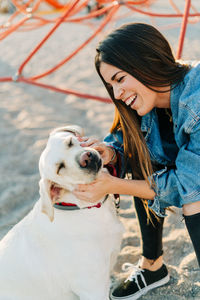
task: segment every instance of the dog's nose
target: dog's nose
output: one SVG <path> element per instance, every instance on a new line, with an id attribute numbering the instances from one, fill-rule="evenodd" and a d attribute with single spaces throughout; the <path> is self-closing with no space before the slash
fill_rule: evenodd
<path id="1" fill-rule="evenodd" d="M 79 163 L 82 168 L 84 168 L 88 169 L 92 171 L 98 172 L 101 166 L 101 160 L 97 155 L 97 154 L 90 151 L 85 151 L 87 152 L 83 152 L 80 157 Z"/>
<path id="2" fill-rule="evenodd" d="M 84 168 L 84 167 L 88 167 L 87 166 L 90 162 L 92 158 L 92 153 L 88 151 L 83 153 L 82 153 L 80 157 L 80 166 Z"/>

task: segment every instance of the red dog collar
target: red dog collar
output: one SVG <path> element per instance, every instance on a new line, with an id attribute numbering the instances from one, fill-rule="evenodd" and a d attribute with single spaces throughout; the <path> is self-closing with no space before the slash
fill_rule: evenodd
<path id="1" fill-rule="evenodd" d="M 95 205 L 82 208 L 81 208 L 75 204 L 71 203 L 62 202 L 56 203 L 53 205 L 55 208 L 63 210 L 74 210 L 87 209 L 96 208 L 94 207 L 99 208 L 101 208 L 102 204 L 107 200 L 108 196 L 108 194 L 103 201 L 98 203 Z"/>

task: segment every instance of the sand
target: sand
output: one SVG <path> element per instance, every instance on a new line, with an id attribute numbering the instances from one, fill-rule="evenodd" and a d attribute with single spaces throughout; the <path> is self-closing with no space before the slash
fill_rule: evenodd
<path id="1" fill-rule="evenodd" d="M 107 104 L 91 100 L 81 99 L 74 96 L 54 92 L 29 85 L 15 82 L 9 83 L 0 83 L 0 179 L 0 238 L 30 211 L 39 196 L 38 189 L 39 174 L 38 167 L 38 159 L 46 143 L 49 133 L 53 128 L 67 124 L 77 124 L 83 127 L 86 135 L 102 139 L 108 131 L 113 117 L 114 110 L 112 104 Z M 191 243 L 183 221 L 181 209 L 175 209 L 175 214 L 169 212 L 165 222 L 163 238 L 164 248 L 164 258 L 171 276 L 170 282 L 162 288 L 156 289 L 141 298 L 154 300 L 161 299 L 200 299 L 200 276 L 197 263 Z M 124 23 L 132 21 L 146 22 L 156 25 L 169 40 L 176 53 L 180 28 L 180 19 L 152 19 L 145 16 L 121 9 L 117 20 L 109 24 L 104 33 L 102 33 L 73 59 L 53 74 L 40 81 L 64 88 L 74 89 L 83 93 L 89 93 L 103 96 L 107 96 L 105 91 L 95 71 L 93 63 L 95 52 L 95 46 L 106 32 Z M 90 35 L 94 27 L 81 24 L 63 24 L 52 37 L 24 69 L 24 75 L 31 76 L 42 72 L 55 64 L 70 53 Z M 16 32 L 0 42 L 0 77 L 9 76 L 14 76 L 18 68 L 30 52 L 48 31 L 51 26 L 47 26 L 39 29 L 27 32 Z M 121 195 L 121 207 L 119 216 L 126 229 L 118 259 L 113 275 L 116 283 L 128 274 L 121 271 L 121 267 L 124 262 L 136 263 L 140 256 L 140 234 L 131 197 Z M 186 60 L 200 60 L 200 42 L 199 38 L 200 22 L 188 26 L 182 58 Z M 171 12 L 169 1 L 157 1 L 151 8 L 157 12 Z M 8 15 L 0 13 L 0 24 L 6 22 Z M 176 4 L 183 11 L 185 1 L 177 0 Z M 100 20 L 93 20 L 93 26 L 97 25 Z M 200 5 L 195 3 L 196 7 L 200 12 Z"/>

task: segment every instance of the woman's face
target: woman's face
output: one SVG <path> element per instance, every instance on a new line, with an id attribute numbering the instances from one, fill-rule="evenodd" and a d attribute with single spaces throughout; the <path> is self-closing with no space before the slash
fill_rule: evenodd
<path id="1" fill-rule="evenodd" d="M 113 88 L 114 98 L 123 101 L 126 105 L 137 111 L 138 115 L 143 116 L 151 111 L 155 107 L 170 107 L 170 92 L 164 93 L 159 93 L 151 90 L 144 85 L 128 73 L 116 67 L 103 62 L 101 62 L 100 67 L 100 72 L 107 84 Z"/>

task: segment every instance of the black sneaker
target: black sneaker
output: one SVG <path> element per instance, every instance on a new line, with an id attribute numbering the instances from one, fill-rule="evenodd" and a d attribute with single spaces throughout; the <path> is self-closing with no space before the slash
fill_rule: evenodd
<path id="1" fill-rule="evenodd" d="M 150 290 L 163 285 L 167 283 L 168 282 L 170 278 L 166 266 L 163 264 L 161 268 L 155 271 L 150 271 L 146 269 L 141 269 L 140 267 L 132 265 L 133 270 L 128 278 L 112 291 L 110 297 L 111 300 L 124 299 L 135 300 L 139 298 Z"/>

